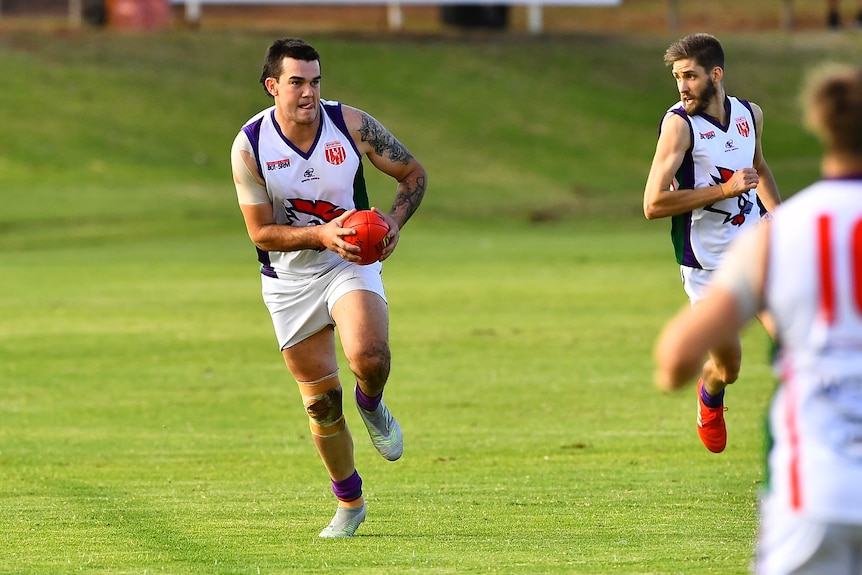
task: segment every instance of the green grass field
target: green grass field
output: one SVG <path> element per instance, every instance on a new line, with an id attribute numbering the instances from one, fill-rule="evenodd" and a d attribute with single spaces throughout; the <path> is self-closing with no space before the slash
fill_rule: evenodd
<path id="1" fill-rule="evenodd" d="M 762 420 L 772 381 L 767 363 L 768 343 L 758 326 L 745 332 L 746 360 L 741 380 L 728 392 L 730 446 L 720 457 L 708 453 L 696 440 L 694 390 L 664 397 L 651 384 L 653 340 L 666 318 L 684 304 L 666 222 L 644 222 L 640 202 L 661 112 L 675 100 L 674 86 L 660 59 L 668 38 L 504 38 L 480 40 L 310 38 L 323 54 L 324 96 L 361 107 L 381 120 L 423 161 L 431 177 L 426 202 L 406 229 L 385 273 L 392 317 L 393 372 L 386 400 L 405 428 L 406 452 L 401 461 L 388 464 L 374 452 L 353 409 L 347 410 L 369 506 L 369 518 L 353 540 L 318 540 L 335 507 L 293 383 L 282 363 L 260 295 L 257 265 L 236 204 L 227 161 L 230 142 L 242 122 L 269 103 L 256 83 L 263 52 L 274 34 L 55 35 L 12 32 L 0 37 L 0 101 L 5 135 L 0 149 L 0 573 L 207 574 L 349 573 L 374 574 L 636 574 L 747 573 L 756 523 L 755 501 L 762 475 Z M 786 196 L 817 178 L 817 145 L 799 126 L 794 96 L 807 66 L 825 59 L 859 60 L 862 48 L 852 37 L 728 37 L 728 91 L 761 103 L 767 114 L 765 153 Z M 392 183 L 370 176 L 373 203 L 386 208 L 394 195 Z"/>

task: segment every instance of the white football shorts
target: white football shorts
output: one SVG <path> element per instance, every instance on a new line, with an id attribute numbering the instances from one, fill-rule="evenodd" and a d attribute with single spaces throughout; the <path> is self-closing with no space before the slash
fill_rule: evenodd
<path id="1" fill-rule="evenodd" d="M 862 525 L 827 523 L 810 519 L 792 512 L 784 506 L 771 501 L 768 496 L 761 501 L 761 514 L 754 571 L 757 575 L 797 575 L 862 574 Z"/>
<path id="2" fill-rule="evenodd" d="M 680 266 L 681 277 L 684 289 L 689 298 L 691 305 L 693 305 L 705 297 L 709 285 L 712 280 L 714 272 L 710 270 L 699 269 L 686 266 Z"/>
<path id="3" fill-rule="evenodd" d="M 328 271 L 318 275 L 282 278 L 274 278 L 261 274 L 263 300 L 270 313 L 278 342 L 281 350 L 295 345 L 329 325 L 335 325 L 331 312 L 333 306 L 340 297 L 352 291 L 359 290 L 370 291 L 377 294 L 386 301 L 382 277 L 382 263 L 378 262 L 363 266 L 344 261 Z"/>

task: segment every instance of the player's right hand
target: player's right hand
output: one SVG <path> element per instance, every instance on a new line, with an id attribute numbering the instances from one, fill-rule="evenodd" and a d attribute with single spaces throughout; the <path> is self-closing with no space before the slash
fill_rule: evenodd
<path id="1" fill-rule="evenodd" d="M 357 210 L 351 209 L 324 225 L 319 226 L 321 235 L 320 240 L 323 246 L 327 249 L 336 253 L 344 259 L 348 261 L 357 262 L 361 259 L 358 254 L 362 250 L 357 246 L 345 241 L 343 237 L 347 235 L 352 235 L 356 233 L 352 228 L 343 228 L 343 222 Z"/>
<path id="2" fill-rule="evenodd" d="M 756 188 L 759 182 L 759 177 L 757 171 L 753 168 L 744 168 L 736 171 L 728 181 L 722 184 L 722 189 L 726 197 L 735 197 L 749 190 Z"/>

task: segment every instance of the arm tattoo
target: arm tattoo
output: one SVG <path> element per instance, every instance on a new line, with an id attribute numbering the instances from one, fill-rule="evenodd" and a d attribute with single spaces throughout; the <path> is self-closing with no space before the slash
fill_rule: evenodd
<path id="1" fill-rule="evenodd" d="M 362 121 L 359 130 L 361 136 L 361 140 L 369 142 L 373 148 L 376 154 L 382 157 L 387 157 L 390 161 L 408 164 L 413 157 L 411 153 L 388 131 L 375 119 L 364 112 L 361 113 Z"/>
<path id="2" fill-rule="evenodd" d="M 402 212 L 404 217 L 402 225 L 408 220 L 418 208 L 425 194 L 426 183 L 426 179 L 423 175 L 415 180 L 415 186 L 411 189 L 410 181 L 404 181 L 398 184 L 398 192 L 392 206 L 392 214 Z"/>

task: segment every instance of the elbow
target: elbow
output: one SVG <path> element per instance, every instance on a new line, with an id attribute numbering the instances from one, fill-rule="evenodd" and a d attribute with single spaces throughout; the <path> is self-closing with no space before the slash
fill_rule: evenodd
<path id="1" fill-rule="evenodd" d="M 257 247 L 261 247 L 262 239 L 260 232 L 260 228 L 254 228 L 248 225 L 247 226 L 247 234 L 252 243 Z"/>
<path id="2" fill-rule="evenodd" d="M 428 176 L 426 170 L 419 162 L 414 159 L 413 162 L 413 168 L 407 176 L 398 182 L 405 184 L 408 189 L 413 189 L 418 194 L 420 199 L 424 195 L 428 182 Z"/>
<path id="3" fill-rule="evenodd" d="M 661 213 L 652 206 L 645 204 L 643 212 L 646 219 L 650 220 L 658 219 L 665 216 Z"/>
<path id="4" fill-rule="evenodd" d="M 649 191 L 645 191 L 643 202 L 643 212 L 646 219 L 649 220 L 658 219 L 667 215 L 660 210 L 661 205 L 659 201 L 658 202 L 660 195 Z"/>
<path id="5" fill-rule="evenodd" d="M 680 366 L 670 365 L 661 365 L 657 367 L 654 376 L 654 382 L 659 391 L 668 392 L 674 391 L 682 387 L 688 382 L 689 378 L 686 370 L 680 369 Z"/>
<path id="6" fill-rule="evenodd" d="M 265 244 L 260 242 L 253 242 L 254 246 L 261 252 L 263 252 L 276 251 L 271 248 Z"/>
<path id="7" fill-rule="evenodd" d="M 685 386 L 695 377 L 702 367 L 702 355 L 694 352 L 693 348 L 687 344 L 684 338 L 673 332 L 669 333 L 665 332 L 659 339 L 654 351 L 654 382 L 657 388 L 666 392 L 672 391 Z"/>
<path id="8" fill-rule="evenodd" d="M 250 240 L 255 246 L 259 250 L 264 252 L 271 251 L 276 251 L 276 246 L 274 246 L 272 240 L 268 238 L 266 234 L 260 233 L 252 233 L 250 230 L 248 234 Z"/>

